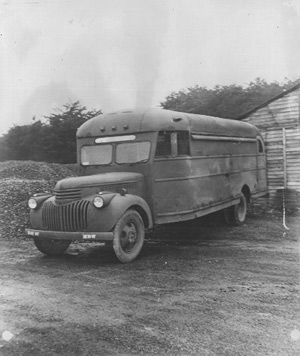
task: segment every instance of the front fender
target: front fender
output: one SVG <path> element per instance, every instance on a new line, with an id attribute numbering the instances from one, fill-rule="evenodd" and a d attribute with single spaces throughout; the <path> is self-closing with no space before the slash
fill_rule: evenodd
<path id="1" fill-rule="evenodd" d="M 35 228 L 36 229 L 43 229 L 42 216 L 42 209 L 45 202 L 50 201 L 54 201 L 54 196 L 48 195 L 49 196 L 44 196 L 38 197 L 38 200 L 34 195 L 33 198 L 37 200 L 38 205 L 36 209 L 30 209 L 30 219 L 31 227 Z"/>
<path id="2" fill-rule="evenodd" d="M 126 211 L 130 208 L 137 210 L 141 215 L 145 223 L 146 228 L 153 228 L 153 221 L 151 211 L 148 205 L 144 199 L 138 196 L 130 194 L 120 195 L 121 194 L 116 194 L 107 206 L 102 209 L 98 209 L 94 207 L 90 206 L 89 216 L 88 220 L 89 220 L 88 226 L 90 231 L 111 231 L 114 227 L 116 223 L 124 213 Z"/>

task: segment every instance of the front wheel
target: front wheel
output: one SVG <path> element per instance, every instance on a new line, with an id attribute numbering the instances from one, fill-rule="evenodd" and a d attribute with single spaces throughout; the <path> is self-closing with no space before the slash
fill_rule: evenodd
<path id="1" fill-rule="evenodd" d="M 139 254 L 143 246 L 145 234 L 144 224 L 142 219 L 140 215 L 137 211 L 133 210 L 127 210 L 123 215 L 118 221 L 114 229 L 114 233 L 113 246 L 115 253 L 117 257 L 121 262 L 126 263 L 132 262 Z"/>
<path id="2" fill-rule="evenodd" d="M 59 255 L 64 253 L 70 245 L 71 241 L 65 240 L 55 240 L 43 239 L 35 236 L 34 241 L 35 245 L 38 249 L 41 252 L 47 255 Z"/>
<path id="3" fill-rule="evenodd" d="M 232 225 L 237 226 L 241 225 L 245 222 L 246 218 L 247 210 L 247 201 L 245 196 L 242 192 L 240 195 L 240 202 L 237 204 L 228 208 L 224 211 L 225 220 L 228 225 Z"/>

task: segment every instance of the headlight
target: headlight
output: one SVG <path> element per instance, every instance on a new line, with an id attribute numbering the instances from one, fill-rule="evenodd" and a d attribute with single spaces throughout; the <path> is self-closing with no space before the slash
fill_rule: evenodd
<path id="1" fill-rule="evenodd" d="M 28 205 L 30 209 L 35 209 L 37 206 L 37 202 L 34 198 L 30 198 L 28 202 Z"/>
<path id="2" fill-rule="evenodd" d="M 93 202 L 93 203 L 96 208 L 100 208 L 104 205 L 104 201 L 102 197 L 98 196 L 95 196 Z"/>

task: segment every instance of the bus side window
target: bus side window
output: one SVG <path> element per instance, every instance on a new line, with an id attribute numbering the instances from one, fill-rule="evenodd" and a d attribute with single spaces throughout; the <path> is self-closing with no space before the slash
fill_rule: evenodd
<path id="1" fill-rule="evenodd" d="M 263 142 L 259 137 L 257 140 L 257 149 L 258 153 L 264 153 L 264 147 Z"/>
<path id="2" fill-rule="evenodd" d="M 179 131 L 178 133 L 177 131 L 178 155 L 190 155 L 189 144 L 189 132 L 182 131 Z"/>
<path id="3" fill-rule="evenodd" d="M 171 156 L 171 133 L 167 132 L 159 132 L 157 142 L 156 152 L 155 155 L 156 157 L 167 156 Z"/>

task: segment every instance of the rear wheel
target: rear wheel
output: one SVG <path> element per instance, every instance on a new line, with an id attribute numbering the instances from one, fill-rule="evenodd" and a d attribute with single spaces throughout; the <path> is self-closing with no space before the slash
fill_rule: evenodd
<path id="1" fill-rule="evenodd" d="M 134 260 L 139 254 L 143 246 L 145 234 L 144 224 L 142 219 L 140 215 L 137 211 L 133 210 L 127 210 L 124 214 L 118 221 L 114 229 L 113 247 L 116 255 L 119 260 L 124 263 L 128 263 Z"/>
<path id="2" fill-rule="evenodd" d="M 43 239 L 38 237 L 34 237 L 34 242 L 38 250 L 47 255 L 59 255 L 64 253 L 70 245 L 71 241 L 65 240 L 55 240 Z"/>
<path id="3" fill-rule="evenodd" d="M 233 225 L 237 226 L 241 225 L 245 222 L 247 213 L 247 200 L 244 194 L 242 192 L 240 195 L 240 201 L 239 203 L 224 210 L 224 214 L 226 223 L 230 225 Z"/>

